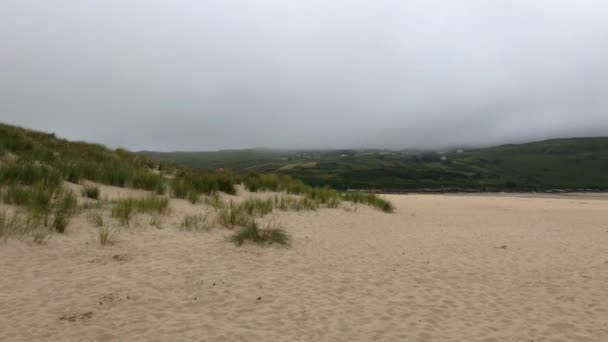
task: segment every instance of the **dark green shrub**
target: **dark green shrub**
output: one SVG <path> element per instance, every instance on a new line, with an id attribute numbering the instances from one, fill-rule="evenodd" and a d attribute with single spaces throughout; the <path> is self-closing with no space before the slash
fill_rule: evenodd
<path id="1" fill-rule="evenodd" d="M 82 190 L 82 195 L 88 198 L 94 199 L 98 199 L 100 195 L 100 192 L 99 187 L 95 186 L 84 186 Z"/>

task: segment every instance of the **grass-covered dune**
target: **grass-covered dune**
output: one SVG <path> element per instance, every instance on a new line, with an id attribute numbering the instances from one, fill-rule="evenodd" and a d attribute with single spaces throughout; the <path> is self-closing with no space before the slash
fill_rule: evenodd
<path id="1" fill-rule="evenodd" d="M 73 216 L 86 211 L 90 222 L 100 228 L 99 234 L 100 241 L 108 241 L 111 232 L 104 226 L 103 210 L 108 210 L 111 219 L 121 226 L 130 226 L 134 216 L 141 214 L 153 215 L 150 221 L 153 226 L 158 226 L 161 220 L 156 216 L 170 213 L 170 198 L 185 199 L 193 204 L 213 208 L 213 218 L 194 215 L 184 217 L 181 227 L 185 230 L 205 230 L 217 224 L 229 228 L 258 227 L 255 220 L 276 210 L 315 210 L 320 207 L 336 208 L 344 201 L 369 205 L 386 212 L 394 210 L 391 203 L 371 193 L 342 193 L 327 187 L 321 188 L 312 187 L 290 176 L 252 173 L 243 176 L 224 170 L 193 169 L 165 162 L 156 162 L 146 157 L 121 149 L 110 149 L 100 145 L 83 142 L 72 142 L 50 134 L 4 124 L 0 124 L 0 199 L 4 206 L 24 209 L 16 212 L 0 211 L 0 237 L 12 237 L 34 236 L 40 243 L 44 242 L 50 231 L 64 233 Z M 240 183 L 248 192 L 271 191 L 284 194 L 263 200 L 251 197 L 239 203 L 222 199 L 218 194 L 236 195 Z M 99 186 L 110 186 L 141 191 L 147 195 L 107 200 L 100 191 Z M 263 231 L 257 235 L 244 235 L 269 238 L 280 236 Z M 277 227 L 266 227 L 271 232 Z M 79 189 L 73 192 L 74 185 Z"/>

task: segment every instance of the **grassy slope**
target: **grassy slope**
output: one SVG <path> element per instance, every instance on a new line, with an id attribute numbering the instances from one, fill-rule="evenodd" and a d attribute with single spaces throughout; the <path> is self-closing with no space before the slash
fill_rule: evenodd
<path id="1" fill-rule="evenodd" d="M 168 190 L 174 192 L 186 188 L 181 192 L 194 191 L 201 193 L 208 193 L 218 190 L 228 192 L 234 192 L 233 184 L 239 181 L 229 173 L 218 173 L 177 168 L 167 163 L 157 163 L 146 157 L 137 155 L 122 149 L 112 150 L 100 145 L 81 142 L 73 142 L 58 138 L 53 135 L 4 124 L 0 124 L 0 185 L 14 184 L 30 186 L 40 183 L 59 183 L 64 180 L 75 183 L 87 180 L 115 186 L 136 188 L 154 191 L 161 194 Z M 175 176 L 170 180 L 163 176 L 163 172 Z"/>
<path id="2" fill-rule="evenodd" d="M 253 191 L 264 190 L 285 191 L 306 196 L 322 204 L 331 204 L 343 200 L 366 203 L 387 211 L 392 210 L 377 198 L 360 193 L 357 197 L 345 197 L 334 190 L 313 188 L 289 177 L 279 177 L 271 175 L 250 174 L 244 178 L 229 171 L 216 171 L 175 166 L 161 162 L 156 162 L 146 156 L 138 155 L 122 149 L 112 150 L 100 145 L 78 142 L 72 142 L 58 138 L 51 134 L 29 130 L 0 123 L 0 193 L 2 199 L 12 202 L 27 202 L 22 193 L 33 189 L 44 188 L 52 198 L 64 180 L 75 184 L 87 180 L 115 186 L 136 188 L 154 191 L 160 195 L 167 194 L 173 197 L 189 199 L 194 203 L 198 201 L 201 194 L 212 194 L 219 191 L 231 194 L 236 192 L 235 185 L 244 181 L 247 188 Z M 228 156 L 229 160 L 241 162 L 238 150 Z M 263 150 L 264 153 L 280 153 Z M 258 161 L 257 157 L 253 159 L 244 159 Z"/>
<path id="3" fill-rule="evenodd" d="M 169 197 L 188 199 L 194 204 L 204 201 L 214 208 L 218 215 L 212 223 L 201 217 L 199 223 L 186 222 L 189 229 L 206 230 L 216 223 L 226 227 L 250 227 L 245 235 L 239 237 L 238 245 L 248 238 L 264 245 L 274 241 L 285 245 L 288 238 L 280 227 L 267 227 L 261 230 L 255 225 L 255 219 L 276 210 L 313 210 L 320 207 L 337 208 L 342 201 L 366 204 L 387 212 L 394 211 L 391 203 L 371 193 L 341 193 L 332 189 L 311 187 L 292 177 L 251 173 L 244 177 L 223 170 L 219 172 L 209 170 L 193 169 L 155 162 L 148 158 L 122 149 L 113 150 L 99 145 L 60 139 L 51 134 L 0 124 L 0 202 L 26 209 L 11 213 L 0 211 L 0 239 L 31 237 L 36 244 L 44 244 L 49 239 L 52 230 L 61 233 L 65 232 L 72 217 L 82 210 L 110 208 L 112 218 L 124 226 L 129 226 L 134 214 L 145 213 L 156 215 L 167 214 L 169 210 Z M 110 185 L 155 191 L 142 198 L 124 198 L 110 202 L 106 200 L 90 202 L 79 205 L 77 195 L 63 184 L 67 181 L 71 183 L 90 181 Z M 241 183 L 251 191 L 279 191 L 302 196 L 298 197 L 277 197 L 268 200 L 250 199 L 238 204 L 221 202 L 218 192 L 237 194 L 235 185 Z M 110 243 L 111 228 L 103 227 L 103 215 L 96 211 L 88 211 L 89 219 L 99 227 L 99 240 L 102 245 Z M 85 184 L 81 195 L 96 200 L 100 197 L 99 187 Z"/>
<path id="4" fill-rule="evenodd" d="M 370 150 L 368 154 L 359 153 L 354 155 L 349 151 L 286 151 L 252 150 L 188 153 L 186 159 L 183 154 L 165 153 L 145 153 L 150 157 L 161 160 L 168 160 L 195 167 L 229 168 L 238 171 L 274 172 L 293 176 L 313 185 L 329 185 L 336 188 L 372 188 L 390 191 L 421 189 L 504 190 L 590 189 L 608 189 L 608 138 L 575 138 L 571 139 L 558 139 L 515 145 L 507 145 L 447 154 L 448 161 L 441 161 L 435 153 L 410 153 L 406 155 L 399 153 L 380 155 L 380 151 Z M 318 164 L 313 167 L 295 167 L 279 170 L 284 165 L 310 162 L 315 160 Z"/>

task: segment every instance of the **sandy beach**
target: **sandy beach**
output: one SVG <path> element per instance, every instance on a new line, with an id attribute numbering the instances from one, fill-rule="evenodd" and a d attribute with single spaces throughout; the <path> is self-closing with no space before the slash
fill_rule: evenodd
<path id="1" fill-rule="evenodd" d="M 292 238 L 291 247 L 261 247 L 249 244 L 237 247 L 225 240 L 230 231 L 219 227 L 209 232 L 182 232 L 176 228 L 184 214 L 206 210 L 204 205 L 193 205 L 181 200 L 171 200 L 172 213 L 166 218 L 161 230 L 149 225 L 147 216 L 141 214 L 136 227 L 121 229 L 112 246 L 99 246 L 95 229 L 82 214 L 74 219 L 64 235 L 55 234 L 48 244 L 40 247 L 28 241 L 0 241 L 0 341 L 580 341 L 608 341 L 608 200 L 601 198 L 513 196 L 384 195 L 397 207 L 390 215 L 369 207 L 346 204 L 337 209 L 322 209 L 312 212 L 277 212 L 269 215 L 287 229 Z M 120 190 L 103 187 L 102 193 L 120 196 Z"/>

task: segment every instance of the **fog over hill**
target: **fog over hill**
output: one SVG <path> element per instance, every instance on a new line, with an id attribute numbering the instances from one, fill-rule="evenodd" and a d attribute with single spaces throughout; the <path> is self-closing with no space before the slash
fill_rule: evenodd
<path id="1" fill-rule="evenodd" d="M 510 1 L 449 1 L 277 0 L 255 1 L 236 0 L 208 1 L 97 1 L 93 2 L 5 0 L 0 12 L 2 53 L 0 59 L 0 120 L 52 132 L 70 139 L 81 139 L 138 150 L 212 150 L 262 146 L 272 148 L 355 148 L 360 147 L 423 148 L 462 145 L 492 145 L 560 137 L 608 135 L 608 2 L 600 0 Z"/>

